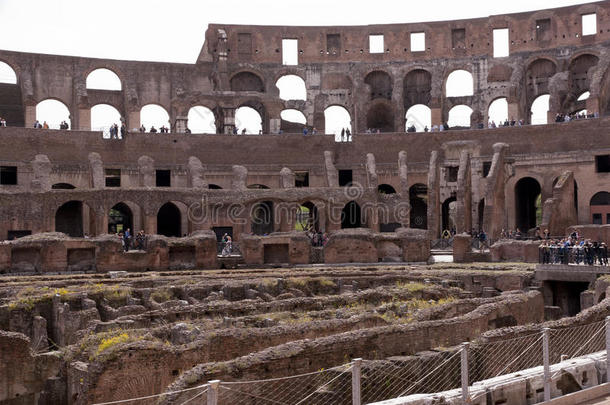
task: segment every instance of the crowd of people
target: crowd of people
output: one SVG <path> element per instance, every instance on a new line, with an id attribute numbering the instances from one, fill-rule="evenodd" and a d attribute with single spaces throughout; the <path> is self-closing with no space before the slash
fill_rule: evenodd
<path id="1" fill-rule="evenodd" d="M 119 126 L 115 123 L 109 128 L 110 138 L 113 139 L 119 139 L 119 134 L 120 132 L 120 138 L 124 140 L 127 131 L 126 126 L 123 122 L 119 130 Z"/>
<path id="2" fill-rule="evenodd" d="M 319 231 L 312 230 L 308 230 L 306 234 L 310 240 L 312 246 L 317 247 L 321 247 L 325 246 L 328 241 L 328 235 Z"/>
<path id="3" fill-rule="evenodd" d="M 594 118 L 598 118 L 599 116 L 598 112 L 588 113 L 583 112 L 579 112 L 577 113 L 567 114 L 557 113 L 555 118 L 555 122 L 557 123 L 574 121 L 575 120 L 589 119 Z"/>
<path id="4" fill-rule="evenodd" d="M 583 238 L 575 231 L 567 237 L 559 239 L 544 239 L 539 247 L 540 257 L 540 262 L 544 264 L 578 264 L 608 266 L 608 248 L 605 242 L 591 240 Z"/>
<path id="5" fill-rule="evenodd" d="M 127 228 L 124 232 L 122 231 L 117 233 L 117 237 L 120 239 L 124 251 L 127 252 L 131 249 L 134 250 L 146 250 L 146 244 L 147 238 L 144 230 L 140 230 L 134 237 L 131 233 L 131 229 Z"/>

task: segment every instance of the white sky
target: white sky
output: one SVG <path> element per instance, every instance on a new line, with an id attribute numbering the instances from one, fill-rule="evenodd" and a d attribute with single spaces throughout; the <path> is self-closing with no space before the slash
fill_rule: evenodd
<path id="1" fill-rule="evenodd" d="M 203 44 L 205 30 L 210 22 L 233 24 L 272 25 L 356 25 L 434 21 L 481 17 L 496 14 L 519 12 L 586 3 L 590 1 L 558 0 L 514 0 L 509 2 L 479 1 L 430 0 L 425 2 L 409 0 L 333 0 L 296 1 L 292 0 L 90 0 L 0 0 L 0 49 L 18 51 L 116 59 L 194 63 Z"/>

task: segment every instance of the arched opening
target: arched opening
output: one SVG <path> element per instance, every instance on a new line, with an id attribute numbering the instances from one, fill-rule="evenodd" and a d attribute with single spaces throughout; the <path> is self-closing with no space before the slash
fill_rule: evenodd
<path id="1" fill-rule="evenodd" d="M 484 230 L 484 214 L 485 204 L 485 200 L 484 198 L 479 201 L 478 206 L 478 227 L 479 231 Z"/>
<path id="2" fill-rule="evenodd" d="M 448 75 L 445 85 L 446 97 L 454 97 L 473 96 L 474 90 L 473 77 L 471 73 L 465 70 L 455 70 Z"/>
<path id="3" fill-rule="evenodd" d="M 382 102 L 380 103 L 376 103 L 370 107 L 367 113 L 366 120 L 367 124 L 367 128 L 374 132 L 394 132 L 394 115 L 393 110 L 391 106 Z"/>
<path id="4" fill-rule="evenodd" d="M 414 105 L 407 110 L 405 118 L 405 130 L 408 132 L 415 132 L 413 131 L 422 132 L 426 128 L 431 129 L 431 110 L 427 105 L 418 104 Z"/>
<path id="5" fill-rule="evenodd" d="M 190 107 L 187 117 L 188 122 L 187 126 L 192 133 L 216 134 L 217 130 L 215 122 L 216 120 L 214 113 L 209 108 L 202 106 L 195 106 L 191 108 Z"/>
<path id="6" fill-rule="evenodd" d="M 379 98 L 384 98 L 390 100 L 392 99 L 392 80 L 389 74 L 385 72 L 381 71 L 375 71 L 368 73 L 363 82 L 369 86 L 370 94 L 370 99 L 373 100 Z"/>
<path id="7" fill-rule="evenodd" d="M 149 104 L 144 106 L 143 106 L 140 112 L 140 117 L 141 125 L 143 125 L 148 132 L 161 132 L 161 128 L 166 128 L 168 133 L 170 130 L 170 126 L 169 115 L 167 111 L 162 106 L 154 104 Z M 152 130 L 154 127 L 155 131 Z"/>
<path id="8" fill-rule="evenodd" d="M 583 54 L 571 61 L 569 68 L 569 81 L 570 91 L 573 96 L 575 96 L 587 91 L 590 89 L 590 84 L 589 79 L 591 70 L 595 68 L 599 60 L 597 56 L 590 54 Z"/>
<path id="9" fill-rule="evenodd" d="M 527 85 L 526 89 L 528 96 L 528 101 L 531 100 L 537 96 L 542 94 L 549 93 L 549 83 L 550 79 L 556 72 L 556 67 L 555 63 L 547 59 L 538 59 L 530 63 L 526 72 L 526 79 Z"/>
<path id="10" fill-rule="evenodd" d="M 114 234 L 126 231 L 128 229 L 133 230 L 133 215 L 132 211 L 127 204 L 122 202 L 113 206 L 109 212 L 108 223 L 108 234 Z"/>
<path id="11" fill-rule="evenodd" d="M 362 223 L 361 210 L 359 205 L 355 201 L 351 201 L 346 204 L 342 210 L 341 217 L 341 228 L 344 229 L 353 228 L 357 228 L 362 227 Z"/>
<path id="12" fill-rule="evenodd" d="M 181 214 L 179 208 L 171 202 L 168 202 L 159 209 L 157 216 L 157 234 L 169 237 L 178 237 L 182 236 L 181 221 Z"/>
<path id="13" fill-rule="evenodd" d="M 540 224 L 542 215 L 541 188 L 537 180 L 530 177 L 521 178 L 516 184 L 515 189 L 516 227 L 522 232 L 526 233 L 526 232 Z"/>
<path id="14" fill-rule="evenodd" d="M 208 189 L 222 189 L 222 187 L 218 185 L 214 184 L 208 184 Z"/>
<path id="15" fill-rule="evenodd" d="M 610 224 L 610 193 L 605 191 L 597 193 L 592 197 L 590 201 L 591 223 L 598 225 L 606 224 Z"/>
<path id="16" fill-rule="evenodd" d="M 530 121 L 532 125 L 540 125 L 548 123 L 548 116 L 550 96 L 549 94 L 545 94 L 537 97 L 533 102 L 531 108 L 531 121 Z"/>
<path id="17" fill-rule="evenodd" d="M 104 68 L 100 68 L 93 71 L 87 76 L 86 81 L 86 89 L 103 90 L 118 91 L 122 90 L 121 80 L 114 72 L 108 69 Z"/>
<path id="18" fill-rule="evenodd" d="M 45 122 L 50 129 L 60 129 L 60 125 L 65 121 L 71 129 L 71 126 L 70 112 L 67 106 L 63 103 L 54 99 L 48 99 L 38 103 L 36 107 L 36 120 L 44 127 Z"/>
<path id="19" fill-rule="evenodd" d="M 410 228 L 427 229 L 427 186 L 424 184 L 418 183 L 411 186 L 409 190 L 409 195 L 411 207 L 410 214 Z"/>
<path id="20" fill-rule="evenodd" d="M 427 105 L 430 103 L 431 95 L 431 75 L 428 71 L 421 69 L 416 69 L 407 74 L 404 80 L 404 89 L 403 93 L 404 97 L 404 105 L 405 109 L 419 104 L 422 105 Z"/>
<path id="21" fill-rule="evenodd" d="M 296 75 L 284 75 L 279 78 L 275 84 L 278 89 L 279 89 L 280 93 L 279 97 L 283 100 L 307 100 L 307 91 L 305 81 L 300 77 Z"/>
<path id="22" fill-rule="evenodd" d="M 588 91 L 586 91 L 584 92 L 578 96 L 577 101 L 583 101 L 587 100 L 590 96 L 590 92 Z"/>
<path id="23" fill-rule="evenodd" d="M 115 124 L 120 128 L 122 123 L 120 112 L 113 106 L 106 104 L 97 104 L 91 108 L 91 131 L 99 131 L 103 132 L 105 138 L 110 138 L 110 127 Z M 118 135 L 120 137 L 120 130 Z"/>
<path id="24" fill-rule="evenodd" d="M 61 232 L 71 237 L 82 237 L 86 235 L 90 235 L 95 229 L 95 215 L 93 215 L 88 205 L 80 201 L 70 201 L 65 203 L 56 211 L 55 218 L 55 232 Z"/>
<path id="25" fill-rule="evenodd" d="M 263 184 L 252 184 L 247 186 L 248 189 L 269 189 L 271 188 Z"/>
<path id="26" fill-rule="evenodd" d="M 471 124 L 471 117 L 473 110 L 469 106 L 463 105 L 455 106 L 449 111 L 447 125 L 448 124 L 450 128 L 459 127 L 466 128 L 470 128 Z"/>
<path id="27" fill-rule="evenodd" d="M 281 124 L 280 129 L 285 133 L 301 133 L 306 125 L 306 118 L 304 114 L 300 111 L 295 109 L 287 109 L 282 111 L 280 115 L 281 119 Z"/>
<path id="28" fill-rule="evenodd" d="M 508 120 L 508 105 L 507 98 L 498 98 L 493 101 L 489 106 L 488 111 L 488 121 L 495 124 L 500 127 L 504 122 Z M 512 120 L 515 117 L 511 117 Z"/>
<path id="29" fill-rule="evenodd" d="M 296 215 L 295 230 L 300 231 L 310 231 L 319 232 L 319 220 L 317 207 L 312 202 L 308 201 L 300 205 L 297 211 Z"/>
<path id="30" fill-rule="evenodd" d="M 257 75 L 253 73 L 249 72 L 240 72 L 233 76 L 230 81 L 230 85 L 231 91 L 240 92 L 250 91 L 255 92 L 264 92 L 264 84 L 261 78 Z"/>
<path id="31" fill-rule="evenodd" d="M 55 190 L 66 190 L 73 189 L 77 188 L 73 185 L 68 183 L 56 183 L 52 185 L 52 189 Z"/>
<path id="32" fill-rule="evenodd" d="M 17 84 L 17 76 L 15 71 L 14 70 L 11 66 L 4 62 L 0 61 L 0 83 L 9 84 Z"/>
<path id="33" fill-rule="evenodd" d="M 388 184 L 380 184 L 379 186 L 378 184 L 377 190 L 379 194 L 396 194 L 396 191 L 394 187 Z"/>
<path id="34" fill-rule="evenodd" d="M 257 134 L 261 133 L 262 129 L 262 118 L 258 111 L 251 107 L 247 106 L 242 106 L 237 109 L 235 113 L 235 125 L 238 133 L 243 134 Z"/>
<path id="35" fill-rule="evenodd" d="M 251 212 L 251 232 L 255 235 L 267 235 L 274 232 L 274 222 L 273 201 L 263 201 L 253 205 Z"/>
<path id="36" fill-rule="evenodd" d="M 17 75 L 14 69 L 6 63 L 0 61 L 0 115 L 6 123 L 7 126 L 23 126 L 25 121 L 23 99 L 21 91 L 21 87 L 17 84 Z"/>
<path id="37" fill-rule="evenodd" d="M 442 231 L 447 230 L 451 231 L 456 228 L 457 206 L 456 197 L 450 197 L 443 202 L 442 207 Z"/>
<path id="38" fill-rule="evenodd" d="M 335 134 L 335 141 L 341 141 L 341 132 L 349 129 L 350 133 L 352 131 L 351 122 L 351 117 L 349 111 L 343 107 L 334 105 L 329 107 L 324 110 L 325 122 L 325 134 Z"/>

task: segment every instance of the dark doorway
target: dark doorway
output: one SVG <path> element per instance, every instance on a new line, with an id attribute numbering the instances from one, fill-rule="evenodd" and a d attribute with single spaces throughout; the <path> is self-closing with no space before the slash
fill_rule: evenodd
<path id="1" fill-rule="evenodd" d="M 128 228 L 133 230 L 133 215 L 131 210 L 126 204 L 121 202 L 112 207 L 109 213 L 108 226 L 108 233 L 113 234 L 123 232 Z"/>
<path id="2" fill-rule="evenodd" d="M 56 190 L 60 190 L 75 189 L 76 187 L 68 183 L 57 183 L 52 185 L 52 189 Z"/>
<path id="3" fill-rule="evenodd" d="M 560 307 L 564 316 L 576 316 L 581 310 L 580 294 L 589 288 L 589 283 L 579 282 L 571 282 L 549 281 L 549 285 L 551 289 L 553 297 L 553 306 L 556 306 Z"/>
<path id="4" fill-rule="evenodd" d="M 157 215 L 157 234 L 169 237 L 178 237 L 182 236 L 181 229 L 181 215 L 180 211 L 176 205 L 170 202 L 168 202 L 161 207 Z"/>
<path id="5" fill-rule="evenodd" d="M 410 228 L 427 229 L 427 185 L 417 183 L 410 187 L 409 192 L 411 208 L 410 213 Z"/>
<path id="6" fill-rule="evenodd" d="M 479 231 L 483 230 L 484 224 L 484 215 L 485 203 L 485 199 L 481 199 L 478 204 L 478 227 Z"/>
<path id="7" fill-rule="evenodd" d="M 264 201 L 253 205 L 251 212 L 251 230 L 254 235 L 267 235 L 274 232 L 274 227 L 273 202 L 269 201 Z"/>
<path id="8" fill-rule="evenodd" d="M 455 228 L 456 202 L 456 197 L 450 197 L 443 202 L 442 207 L 442 230 L 451 230 Z"/>
<path id="9" fill-rule="evenodd" d="M 388 184 L 379 184 L 377 190 L 379 194 L 394 194 L 397 192 L 396 191 L 393 186 L 392 186 Z"/>
<path id="10" fill-rule="evenodd" d="M 361 212 L 360 206 L 354 201 L 349 201 L 344 207 L 341 214 L 341 227 L 342 229 L 362 227 L 362 223 Z"/>
<path id="11" fill-rule="evenodd" d="M 69 201 L 61 206 L 57 211 L 55 217 L 55 232 L 61 232 L 71 237 L 84 237 L 83 224 L 83 205 L 81 201 Z"/>
<path id="12" fill-rule="evenodd" d="M 339 186 L 342 187 L 349 187 L 352 185 L 353 179 L 353 174 L 352 170 L 339 170 L 338 172 L 339 182 Z"/>
<path id="13" fill-rule="evenodd" d="M 533 228 L 535 228 L 541 217 L 541 188 L 539 182 L 530 177 L 525 177 L 518 181 L 515 188 L 516 227 L 522 232 L 526 232 Z"/>

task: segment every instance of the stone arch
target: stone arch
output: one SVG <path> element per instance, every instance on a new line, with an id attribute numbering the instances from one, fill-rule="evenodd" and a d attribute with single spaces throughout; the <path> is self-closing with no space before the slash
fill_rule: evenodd
<path id="1" fill-rule="evenodd" d="M 230 81 L 230 87 L 231 91 L 240 92 L 250 91 L 257 92 L 265 93 L 265 88 L 263 79 L 257 74 L 251 71 L 241 71 L 231 76 Z"/>
<path id="2" fill-rule="evenodd" d="M 120 129 L 122 115 L 119 110 L 115 106 L 110 104 L 100 103 L 92 106 L 90 111 L 91 119 L 91 131 L 100 131 L 104 133 L 104 137 L 109 138 L 110 134 L 109 129 L 113 124 L 117 124 Z"/>
<path id="3" fill-rule="evenodd" d="M 70 109 L 66 103 L 57 98 L 47 98 L 37 103 L 36 108 L 36 119 L 42 124 L 46 121 L 51 129 L 58 129 L 62 121 L 66 121 L 71 129 L 72 128 L 71 115 Z"/>
<path id="4" fill-rule="evenodd" d="M 169 237 L 181 237 L 183 232 L 182 221 L 182 215 L 177 205 L 172 202 L 167 202 L 160 207 L 157 213 L 157 234 Z"/>
<path id="5" fill-rule="evenodd" d="M 140 123 L 145 126 L 148 131 L 154 126 L 158 133 L 163 125 L 169 130 L 171 128 L 170 117 L 167 109 L 162 106 L 162 105 L 154 103 L 150 103 L 143 106 L 140 110 Z"/>
<path id="6" fill-rule="evenodd" d="M 303 128 L 307 125 L 307 119 L 304 114 L 300 111 L 295 109 L 286 109 L 281 111 L 280 115 L 281 121 L 280 129 L 285 133 L 299 133 L 303 132 Z"/>
<path id="7" fill-rule="evenodd" d="M 341 215 L 341 229 L 357 228 L 362 227 L 362 214 L 361 209 L 357 202 L 352 200 L 345 205 L 342 210 Z"/>
<path id="8" fill-rule="evenodd" d="M 420 183 L 415 183 L 409 189 L 409 200 L 411 205 L 410 216 L 410 228 L 427 229 L 427 202 L 428 198 L 427 194 L 428 192 L 427 185 Z"/>
<path id="9" fill-rule="evenodd" d="M 550 78 L 557 73 L 557 64 L 553 59 L 542 57 L 533 60 L 527 65 L 525 77 L 526 83 L 527 104 L 530 105 L 535 98 L 543 94 L 547 94 L 550 92 L 549 85 Z"/>
<path id="10" fill-rule="evenodd" d="M 121 79 L 118 74 L 111 69 L 104 67 L 100 67 L 92 70 L 88 73 L 85 80 L 87 90 L 96 90 L 119 91 L 123 90 L 123 84 Z M 107 82 L 107 84 L 100 84 L 97 82 Z"/>
<path id="11" fill-rule="evenodd" d="M 329 105 L 324 109 L 325 125 L 325 134 L 335 134 L 335 140 L 341 140 L 337 138 L 341 136 L 342 129 L 348 128 L 352 132 L 351 115 L 348 109 L 341 105 Z"/>
<path id="12" fill-rule="evenodd" d="M 280 94 L 279 95 L 280 99 L 285 100 L 307 100 L 307 89 L 305 81 L 301 76 L 293 74 L 286 74 L 281 76 L 275 81 L 275 85 L 279 90 Z"/>
<path id="13" fill-rule="evenodd" d="M 457 200 L 455 196 L 447 198 L 442 204 L 441 209 L 442 216 L 441 221 L 442 230 L 451 230 L 456 228 L 457 204 Z"/>
<path id="14" fill-rule="evenodd" d="M 312 201 L 307 201 L 300 204 L 296 215 L 295 230 L 303 230 L 301 231 L 311 230 L 316 232 L 320 232 L 319 215 L 317 207 Z"/>
<path id="15" fill-rule="evenodd" d="M 444 83 L 445 93 L 445 97 L 457 97 L 472 96 L 474 93 L 474 81 L 472 73 L 468 70 L 462 69 L 454 69 L 447 76 Z"/>
<path id="16" fill-rule="evenodd" d="M 222 187 L 218 185 L 214 184 L 210 184 L 212 183 L 208 184 L 208 189 L 214 189 L 219 190 L 217 189 L 222 189 Z"/>
<path id="17" fill-rule="evenodd" d="M 535 98 L 530 105 L 528 117 L 531 124 L 535 125 L 546 124 L 548 123 L 548 112 L 550 108 L 550 94 L 542 94 Z"/>
<path id="18" fill-rule="evenodd" d="M 593 195 L 590 201 L 591 223 L 596 224 L 610 224 L 610 192 L 604 191 L 600 191 Z"/>
<path id="19" fill-rule="evenodd" d="M 217 134 L 216 117 L 213 110 L 206 106 L 200 105 L 195 105 L 190 108 L 187 115 L 187 126 L 192 133 Z"/>
<path id="20" fill-rule="evenodd" d="M 498 126 L 507 119 L 511 119 L 515 117 L 508 117 L 508 101 L 507 97 L 502 96 L 496 98 L 489 103 L 487 111 L 488 113 L 488 120 L 489 122 L 493 121 Z"/>
<path id="21" fill-rule="evenodd" d="M 515 183 L 515 219 L 516 227 L 524 233 L 535 227 L 540 223 L 542 210 L 542 204 L 541 197 L 542 189 L 540 183 L 535 179 L 531 177 L 523 177 Z"/>
<path id="22" fill-rule="evenodd" d="M 88 204 L 78 200 L 71 200 L 61 205 L 55 212 L 55 231 L 64 233 L 71 237 L 82 237 L 86 235 L 94 234 L 96 230 L 95 221 L 95 214 Z"/>
<path id="23" fill-rule="evenodd" d="M 427 127 L 429 130 L 431 127 L 431 110 L 428 106 L 421 104 L 417 104 L 412 106 L 406 111 L 405 118 L 405 129 L 408 133 L 410 128 L 414 127 L 417 132 L 425 131 L 423 130 Z"/>
<path id="24" fill-rule="evenodd" d="M 249 189 L 269 189 L 271 188 L 266 185 L 262 184 L 251 184 L 246 187 Z"/>
<path id="25" fill-rule="evenodd" d="M 424 69 L 418 68 L 407 73 L 404 80 L 404 88 L 403 93 L 405 110 L 406 110 L 415 105 L 420 104 L 428 106 L 430 104 L 432 87 L 432 74 L 428 71 Z"/>
<path id="26" fill-rule="evenodd" d="M 117 203 L 111 206 L 107 213 L 108 217 L 108 233 L 113 234 L 124 231 L 129 227 L 132 231 L 132 235 L 134 229 L 142 229 L 142 209 L 138 204 L 124 200 Z"/>
<path id="27" fill-rule="evenodd" d="M 246 133 L 251 134 L 258 134 L 259 130 L 263 130 L 263 133 L 267 132 L 267 114 L 265 106 L 261 101 L 255 100 L 248 100 L 243 102 L 242 102 L 236 110 L 235 115 L 236 120 L 235 123 L 236 127 L 240 133 L 245 128 L 247 129 Z M 252 121 L 257 118 L 253 116 L 248 118 L 245 122 L 238 123 L 238 111 L 243 108 L 249 108 L 255 111 L 259 115 L 260 122 L 256 122 Z"/>
<path id="28" fill-rule="evenodd" d="M 19 83 L 17 72 L 10 64 L 0 59 L 0 84 L 6 84 L 15 85 Z"/>
<path id="29" fill-rule="evenodd" d="M 449 110 L 448 114 L 448 118 L 447 122 L 450 128 L 457 127 L 471 128 L 471 120 L 473 112 L 473 109 L 469 106 L 461 104 L 454 106 Z"/>
<path id="30" fill-rule="evenodd" d="M 395 189 L 392 185 L 386 184 L 379 184 L 377 188 L 377 192 L 380 194 L 396 194 L 396 190 Z"/>
<path id="31" fill-rule="evenodd" d="M 251 232 L 255 235 L 266 235 L 274 232 L 275 228 L 274 217 L 274 205 L 273 201 L 259 201 L 251 205 L 250 215 L 251 225 Z"/>
<path id="32" fill-rule="evenodd" d="M 378 130 L 381 132 L 395 132 L 394 123 L 394 110 L 393 106 L 389 101 L 383 100 L 379 100 L 369 105 L 366 116 L 366 127 L 374 130 Z"/>
<path id="33" fill-rule="evenodd" d="M 370 100 L 374 100 L 380 98 L 391 100 L 392 98 L 393 81 L 390 74 L 382 70 L 373 70 L 366 75 L 364 79 L 364 83 L 369 86 L 370 96 Z"/>
<path id="34" fill-rule="evenodd" d="M 568 66 L 569 76 L 568 82 L 569 94 L 567 95 L 562 107 L 564 112 L 569 113 L 586 108 L 586 101 L 579 102 L 579 96 L 588 91 L 591 92 L 591 82 L 593 78 L 593 73 L 599 61 L 599 57 L 592 53 L 582 53 L 572 58 Z"/>

